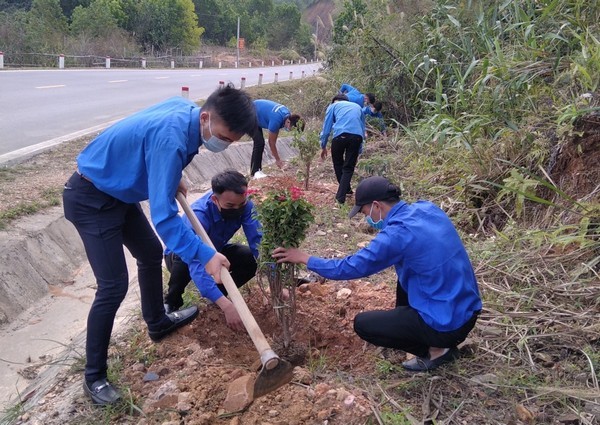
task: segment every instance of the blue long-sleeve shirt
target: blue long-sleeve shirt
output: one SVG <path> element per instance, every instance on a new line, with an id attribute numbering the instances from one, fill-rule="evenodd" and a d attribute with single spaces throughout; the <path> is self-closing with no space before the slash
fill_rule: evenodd
<path id="1" fill-rule="evenodd" d="M 254 104 L 257 114 L 258 127 L 265 129 L 264 128 L 273 133 L 278 133 L 280 129 L 284 127 L 286 119 L 290 117 L 290 112 L 287 107 L 270 100 L 259 99 L 254 101 Z"/>
<path id="2" fill-rule="evenodd" d="M 320 141 L 322 150 L 326 148 L 329 136 L 333 131 L 333 139 L 343 133 L 348 133 L 364 137 L 365 131 L 365 118 L 361 108 L 356 104 L 349 101 L 336 101 L 328 106 L 326 110 L 322 131 L 320 135 Z"/>
<path id="3" fill-rule="evenodd" d="M 364 105 L 364 94 L 354 87 L 348 84 L 342 84 L 339 91 L 347 96 L 349 101 L 357 104 L 362 108 Z"/>
<path id="4" fill-rule="evenodd" d="M 209 191 L 190 206 L 206 231 L 218 252 L 227 244 L 239 229 L 243 228 L 249 247 L 257 259 L 259 254 L 258 250 L 262 237 L 261 225 L 256 218 L 253 201 L 248 200 L 244 208 L 243 216 L 236 219 L 223 219 L 217 206 L 211 199 L 213 192 Z M 223 295 L 216 285 L 215 281 L 206 271 L 203 264 L 198 261 L 193 261 L 188 264 L 191 277 L 201 294 L 213 302 Z M 186 226 L 192 228 L 191 221 L 184 215 L 183 220 Z M 171 250 L 167 249 L 164 254 L 169 254 Z"/>
<path id="5" fill-rule="evenodd" d="M 108 128 L 93 140 L 77 157 L 77 164 L 79 172 L 91 180 L 98 189 L 126 203 L 135 203 L 145 200 L 149 200 L 152 221 L 158 234 L 166 246 L 188 263 L 196 260 L 205 265 L 216 252 L 204 243 L 184 223 L 179 215 L 175 198 L 177 188 L 182 176 L 182 171 L 191 161 L 201 145 L 200 134 L 200 109 L 195 103 L 180 97 L 173 97 L 128 117 Z"/>
<path id="6" fill-rule="evenodd" d="M 416 310 L 424 321 L 435 330 L 443 332 L 455 330 L 463 326 L 482 305 L 475 275 L 466 251 L 451 221 L 441 209 L 428 201 L 419 201 L 412 204 L 400 202 L 390 210 L 384 221 L 385 227 L 366 247 L 343 259 L 324 259 L 310 256 L 307 268 L 326 278 L 337 280 L 354 279 L 371 275 L 393 265 L 398 276 L 398 282 L 408 295 L 409 305 Z"/>

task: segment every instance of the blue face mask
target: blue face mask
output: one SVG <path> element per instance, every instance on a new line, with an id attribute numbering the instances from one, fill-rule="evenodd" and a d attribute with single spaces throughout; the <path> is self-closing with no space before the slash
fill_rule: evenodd
<path id="1" fill-rule="evenodd" d="M 229 147 L 230 143 L 222 140 L 213 135 L 212 132 L 210 118 L 209 114 L 209 132 L 211 136 L 208 140 L 205 140 L 202 134 L 202 130 L 201 129 L 200 134 L 203 144 L 206 148 L 208 150 L 212 152 L 220 152 L 224 150 Z"/>
<path id="2" fill-rule="evenodd" d="M 375 222 L 372 218 L 371 216 L 373 207 L 374 204 L 372 204 L 369 214 L 365 218 L 366 222 L 373 228 L 377 230 L 382 230 L 384 227 L 384 221 L 381 216 L 381 209 L 380 212 L 380 216 L 379 220 Z"/>

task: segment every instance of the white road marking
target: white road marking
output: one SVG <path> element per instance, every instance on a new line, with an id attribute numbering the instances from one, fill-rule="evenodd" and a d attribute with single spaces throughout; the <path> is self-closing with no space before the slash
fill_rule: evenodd
<path id="1" fill-rule="evenodd" d="M 167 79 L 170 77 L 155 77 L 155 79 Z"/>
<path id="2" fill-rule="evenodd" d="M 109 81 L 109 83 L 119 83 L 126 82 L 129 80 L 113 80 Z"/>
<path id="3" fill-rule="evenodd" d="M 64 87 L 67 85 L 51 85 L 47 86 L 39 86 L 35 88 L 37 89 L 41 89 L 58 88 Z"/>

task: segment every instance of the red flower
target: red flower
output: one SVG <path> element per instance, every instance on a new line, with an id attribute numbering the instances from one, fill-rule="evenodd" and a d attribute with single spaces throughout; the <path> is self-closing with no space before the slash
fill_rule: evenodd
<path id="1" fill-rule="evenodd" d="M 301 198 L 303 194 L 303 192 L 300 188 L 293 186 L 290 189 L 291 195 L 291 199 L 295 201 Z"/>

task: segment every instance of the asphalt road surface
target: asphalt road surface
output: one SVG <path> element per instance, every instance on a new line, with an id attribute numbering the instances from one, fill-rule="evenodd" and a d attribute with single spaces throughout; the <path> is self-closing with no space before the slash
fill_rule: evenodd
<path id="1" fill-rule="evenodd" d="M 277 72 L 280 83 L 291 79 L 301 79 L 303 70 L 305 76 L 311 76 L 321 68 L 320 62 L 279 67 L 223 69 L 166 69 L 158 70 L 104 69 L 0 70 L 0 165 L 70 139 L 101 130 L 111 123 L 139 110 L 172 96 L 182 95 L 182 86 L 189 86 L 189 96 L 191 100 L 204 99 L 217 88 L 220 81 L 233 82 L 238 89 L 244 76 L 246 86 L 258 84 L 259 74 L 263 73 L 262 84 L 273 83 Z"/>

